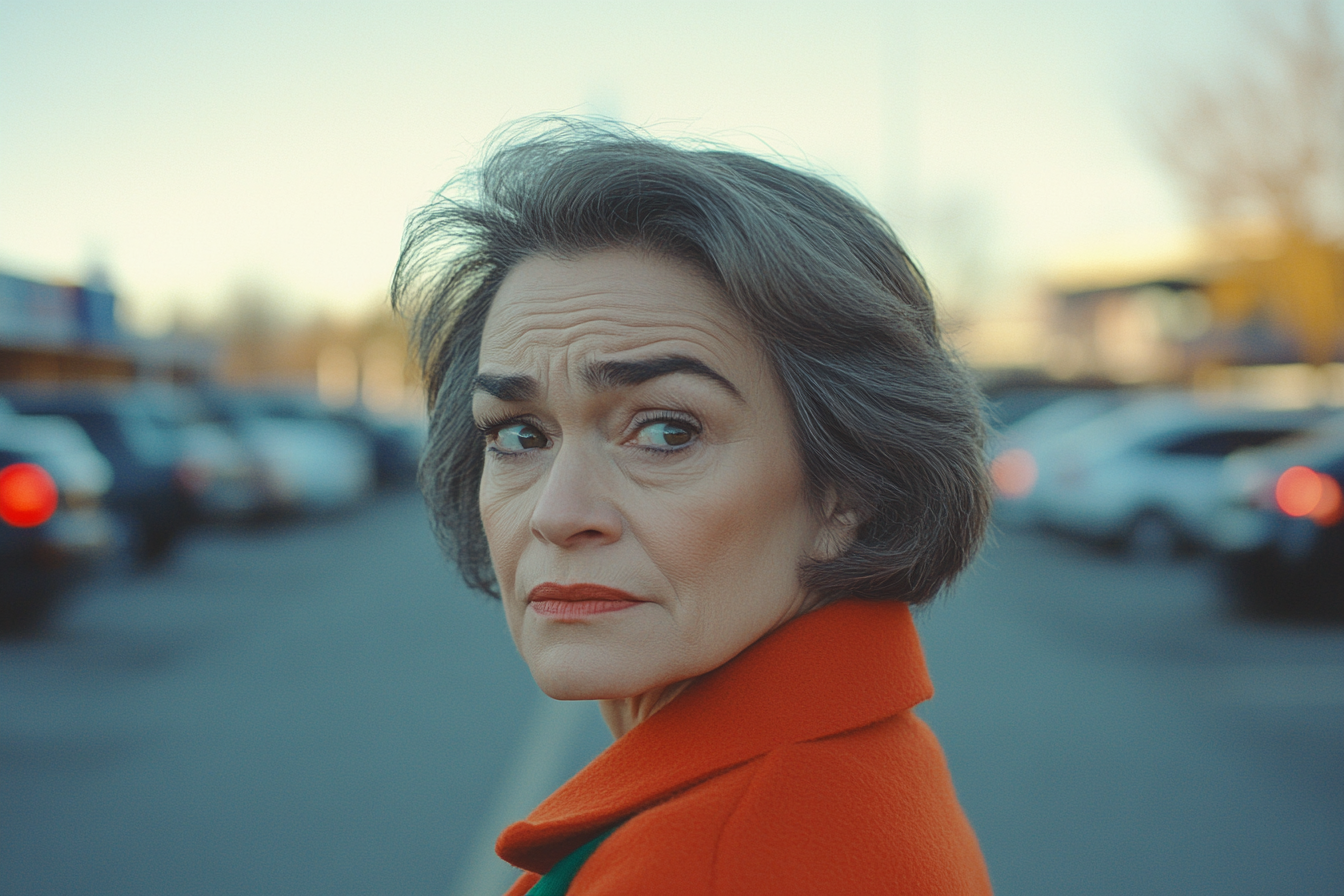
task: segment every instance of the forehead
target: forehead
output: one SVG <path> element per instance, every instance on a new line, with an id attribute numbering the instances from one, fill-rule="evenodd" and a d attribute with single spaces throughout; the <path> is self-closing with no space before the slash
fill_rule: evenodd
<path id="1" fill-rule="evenodd" d="M 629 353 L 633 358 L 652 349 L 691 355 L 740 369 L 743 359 L 757 364 L 759 356 L 744 324 L 724 304 L 715 287 L 690 265 L 650 253 L 620 249 L 604 249 L 571 259 L 537 255 L 521 262 L 503 280 L 491 307 L 482 336 L 480 364 L 483 371 L 488 367 L 549 367 L 560 356 L 572 361 Z"/>

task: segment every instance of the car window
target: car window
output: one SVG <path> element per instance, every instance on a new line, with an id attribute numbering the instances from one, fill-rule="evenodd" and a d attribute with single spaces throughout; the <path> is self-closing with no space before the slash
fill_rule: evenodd
<path id="1" fill-rule="evenodd" d="M 112 416 L 104 412 L 92 411 L 78 411 L 67 415 L 72 419 L 85 431 L 91 441 L 98 450 L 110 459 L 115 459 L 124 456 L 127 449 L 124 437 Z"/>
<path id="2" fill-rule="evenodd" d="M 150 466 L 171 466 L 176 460 L 180 449 L 176 431 L 147 415 L 127 415 L 119 418 L 119 424 L 127 443 L 138 458 L 144 463 Z"/>
<path id="3" fill-rule="evenodd" d="M 1167 455 L 1223 458 L 1239 449 L 1262 447 L 1296 434 L 1297 429 L 1230 429 L 1205 432 L 1181 437 L 1156 446 L 1156 453 Z"/>

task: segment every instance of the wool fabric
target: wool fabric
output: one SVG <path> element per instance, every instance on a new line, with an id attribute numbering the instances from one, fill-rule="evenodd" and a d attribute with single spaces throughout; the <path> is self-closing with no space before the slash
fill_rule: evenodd
<path id="1" fill-rule="evenodd" d="M 916 631 L 905 603 L 842 600 L 800 617 L 758 640 L 734 659 L 697 679 L 668 705 L 629 731 L 496 841 L 497 854 L 525 872 L 505 896 L 521 896 L 560 859 L 612 827 L 619 826 L 587 860 L 570 886 L 570 896 L 817 896 L 821 894 L 984 896 L 992 889 L 975 835 L 957 800 L 942 751 L 929 728 L 911 710 L 933 693 Z"/>

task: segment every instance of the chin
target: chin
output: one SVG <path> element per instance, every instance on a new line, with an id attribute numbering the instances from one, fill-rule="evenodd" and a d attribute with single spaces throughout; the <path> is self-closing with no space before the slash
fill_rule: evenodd
<path id="1" fill-rule="evenodd" d="M 644 663 L 621 662 L 610 656 L 593 656 L 587 651 L 551 650 L 527 663 L 539 688 L 548 696 L 557 700 L 607 700 L 634 697 L 679 679 L 674 676 L 660 675 Z"/>
<path id="2" fill-rule="evenodd" d="M 539 687 L 544 694 L 554 700 L 571 701 L 617 699 L 608 690 L 594 687 L 590 685 L 561 678 L 545 678 L 538 676 L 533 676 Z"/>

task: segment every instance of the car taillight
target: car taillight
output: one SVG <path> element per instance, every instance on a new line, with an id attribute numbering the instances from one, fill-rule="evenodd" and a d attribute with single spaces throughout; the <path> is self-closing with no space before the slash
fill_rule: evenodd
<path id="1" fill-rule="evenodd" d="M 1021 448 L 1007 449 L 995 457 L 990 466 L 991 478 L 996 489 L 1001 496 L 1008 498 L 1021 498 L 1027 496 L 1033 490 L 1038 478 L 1038 467 L 1033 457 L 1027 450 Z"/>
<path id="2" fill-rule="evenodd" d="M 0 519 L 12 526 L 23 528 L 35 527 L 47 521 L 56 511 L 59 501 L 59 492 L 53 479 L 41 466 L 31 463 L 14 463 L 0 470 Z"/>
<path id="3" fill-rule="evenodd" d="M 1275 501 L 1280 511 L 1291 517 L 1308 517 L 1321 526 L 1330 526 L 1339 522 L 1344 516 L 1344 495 L 1338 482 L 1328 474 L 1318 472 L 1304 466 L 1294 466 L 1283 472 L 1277 480 L 1274 491 Z"/>

